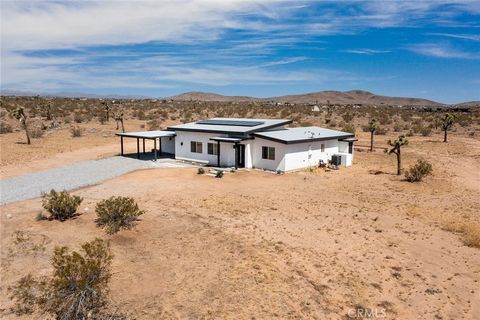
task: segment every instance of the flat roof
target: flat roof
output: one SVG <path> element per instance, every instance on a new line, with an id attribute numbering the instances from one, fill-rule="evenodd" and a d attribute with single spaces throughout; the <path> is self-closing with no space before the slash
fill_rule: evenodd
<path id="1" fill-rule="evenodd" d="M 219 132 L 237 134 L 245 134 L 277 127 L 292 123 L 292 120 L 286 119 L 263 119 L 241 118 L 212 118 L 208 120 L 209 124 L 205 124 L 205 120 L 183 124 L 176 125 L 168 127 L 168 130 L 207 132 Z M 237 123 L 245 123 L 250 125 L 240 125 Z M 220 124 L 213 124 L 218 123 Z"/>
<path id="2" fill-rule="evenodd" d="M 148 131 L 132 132 L 116 133 L 117 136 L 119 136 L 135 138 L 152 139 L 164 137 L 171 137 L 176 135 L 175 132 L 171 131 L 161 130 L 158 130 L 154 131 Z"/>
<path id="3" fill-rule="evenodd" d="M 325 140 L 338 139 L 353 138 L 355 134 L 340 131 L 317 127 L 306 127 L 288 128 L 280 130 L 275 130 L 269 131 L 252 133 L 256 137 L 257 137 L 282 143 L 289 144 Z"/>

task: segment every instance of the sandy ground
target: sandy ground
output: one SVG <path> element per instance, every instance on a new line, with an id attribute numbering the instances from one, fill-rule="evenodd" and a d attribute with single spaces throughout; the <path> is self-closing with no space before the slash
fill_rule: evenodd
<path id="1" fill-rule="evenodd" d="M 411 184 L 394 175 L 396 158 L 381 153 L 356 152 L 354 166 L 336 171 L 301 172 L 281 175 L 257 171 L 242 171 L 226 174 L 223 180 L 197 175 L 195 169 L 142 170 L 75 192 L 85 198 L 78 218 L 67 222 L 35 221 L 36 214 L 43 209 L 38 198 L 1 207 L 1 274 L 0 315 L 6 319 L 17 319 L 8 310 L 10 303 L 6 296 L 6 288 L 27 273 L 48 274 L 51 270 L 49 259 L 55 245 L 67 245 L 73 248 L 96 237 L 111 238 L 114 257 L 111 297 L 114 304 L 138 319 L 178 318 L 185 319 L 265 319 L 272 318 L 345 319 L 358 306 L 369 308 L 381 319 L 480 319 L 480 249 L 464 246 L 461 235 L 444 230 L 444 221 L 459 220 L 480 224 L 479 208 L 480 140 L 453 136 L 449 144 L 439 143 L 440 136 L 411 138 L 411 144 L 404 148 L 404 166 L 408 166 L 421 156 L 433 163 L 435 175 L 418 184 Z M 94 203 L 111 195 L 134 196 L 146 213 L 135 229 L 108 236 L 94 225 Z M 22 242 L 15 241 L 19 230 L 28 238 Z M 368 136 L 361 133 L 359 144 L 366 144 Z M 380 145 L 388 137 L 377 137 Z"/>
<path id="2" fill-rule="evenodd" d="M 28 146 L 25 142 L 25 133 L 22 131 L 0 135 L 0 176 L 4 178 L 30 173 L 77 162 L 84 160 L 101 159 L 115 155 L 120 154 L 120 139 L 114 134 L 121 131 L 116 130 L 115 124 L 111 122 L 104 125 L 100 125 L 95 123 L 79 124 L 71 125 L 78 126 L 84 129 L 82 137 L 72 138 L 69 127 L 59 129 L 55 129 L 46 131 L 45 136 L 38 139 L 32 139 L 32 144 Z M 141 125 L 146 125 L 146 121 L 130 120 L 125 122 L 126 131 L 144 131 L 148 129 L 141 128 Z M 125 152 L 136 152 L 136 141 L 133 139 L 125 139 Z M 147 148 L 153 148 L 153 142 L 146 141 Z"/>

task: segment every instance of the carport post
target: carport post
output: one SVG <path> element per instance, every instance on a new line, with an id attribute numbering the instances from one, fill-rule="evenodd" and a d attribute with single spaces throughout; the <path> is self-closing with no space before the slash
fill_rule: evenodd
<path id="1" fill-rule="evenodd" d="M 217 141 L 217 167 L 220 167 L 220 141 Z"/>
<path id="2" fill-rule="evenodd" d="M 143 154 L 145 154 L 145 138 L 143 138 Z"/>
<path id="3" fill-rule="evenodd" d="M 154 161 L 157 161 L 157 142 L 155 137 L 154 140 Z"/>
<path id="4" fill-rule="evenodd" d="M 121 136 L 121 156 L 124 156 L 124 152 L 123 141 L 123 136 Z"/>
<path id="5" fill-rule="evenodd" d="M 137 138 L 137 159 L 140 159 L 140 151 L 139 142 L 139 138 Z"/>
<path id="6" fill-rule="evenodd" d="M 162 141 L 160 136 L 159 138 L 159 148 L 160 156 L 162 153 Z"/>

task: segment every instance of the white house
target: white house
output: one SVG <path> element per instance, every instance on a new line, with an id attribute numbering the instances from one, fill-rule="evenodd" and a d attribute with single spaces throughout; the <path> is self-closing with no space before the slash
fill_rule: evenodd
<path id="1" fill-rule="evenodd" d="M 140 156 L 139 139 L 154 139 L 156 148 L 156 139 L 159 139 L 161 152 L 173 153 L 176 159 L 202 163 L 217 167 L 254 168 L 285 172 L 317 165 L 322 161 L 325 163 L 331 161 L 347 166 L 352 165 L 355 138 L 354 134 L 317 127 L 284 128 L 293 120 L 281 119 L 212 118 L 195 122 L 171 126 L 165 131 L 156 131 L 118 134 L 122 139 L 123 147 L 123 137 L 137 138 L 137 151 Z"/>

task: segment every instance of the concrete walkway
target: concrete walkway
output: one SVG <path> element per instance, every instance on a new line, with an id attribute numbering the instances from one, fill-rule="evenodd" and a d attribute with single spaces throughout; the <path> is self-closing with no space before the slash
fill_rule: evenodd
<path id="1" fill-rule="evenodd" d="M 168 168 L 191 167 L 191 165 L 171 159 L 159 159 L 155 162 L 147 160 L 138 160 L 133 158 L 116 156 L 107 159 L 82 161 L 74 164 L 25 175 L 0 180 L 0 204 L 3 204 L 35 198 L 41 196 L 42 192 L 47 192 L 53 189 L 59 191 L 64 190 L 68 190 L 96 184 L 106 180 L 138 169 L 153 168 Z"/>

